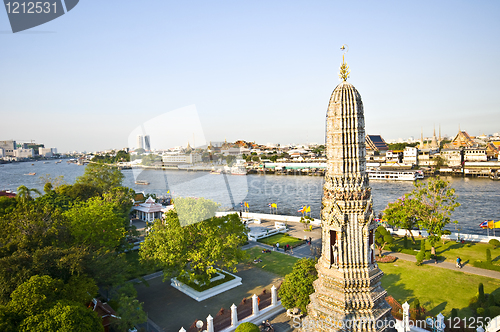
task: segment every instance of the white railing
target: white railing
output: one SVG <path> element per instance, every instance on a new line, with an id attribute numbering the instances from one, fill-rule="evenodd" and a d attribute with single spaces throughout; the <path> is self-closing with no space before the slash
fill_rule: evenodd
<path id="1" fill-rule="evenodd" d="M 449 235 L 444 235 L 440 238 L 448 240 L 458 240 L 458 237 L 466 241 L 488 243 L 491 239 L 495 239 L 500 240 L 500 236 L 491 236 L 472 234 L 454 232 Z M 404 236 L 409 233 L 406 229 L 401 229 L 395 230 L 391 228 L 387 228 L 391 233 L 400 236 Z M 412 230 L 412 235 L 417 236 L 428 237 L 428 232 L 424 230 Z M 500 229 L 499 232 L 500 234 Z"/>

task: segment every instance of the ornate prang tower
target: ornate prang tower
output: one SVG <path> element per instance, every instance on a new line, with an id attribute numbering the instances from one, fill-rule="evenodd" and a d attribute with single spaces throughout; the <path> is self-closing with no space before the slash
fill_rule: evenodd
<path id="1" fill-rule="evenodd" d="M 392 331 L 394 321 L 390 313 L 391 308 L 385 300 L 386 292 L 381 286 L 380 282 L 383 272 L 379 269 L 374 256 L 374 233 L 377 226 L 373 219 L 371 190 L 366 169 L 366 154 L 363 104 L 359 93 L 354 86 L 347 82 L 349 75 L 348 67 L 343 59 L 339 76 L 343 81 L 336 87 L 331 96 L 327 113 L 326 136 L 327 166 L 322 203 L 322 254 L 316 267 L 318 271 L 318 278 L 314 283 L 315 292 L 310 296 L 311 302 L 308 306 L 308 315 L 303 322 L 303 331 Z"/>

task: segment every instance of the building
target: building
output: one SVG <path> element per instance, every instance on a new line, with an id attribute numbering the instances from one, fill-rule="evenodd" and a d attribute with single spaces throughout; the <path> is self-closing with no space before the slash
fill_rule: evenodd
<path id="1" fill-rule="evenodd" d="M 202 156 L 199 154 L 192 153 L 188 154 L 174 153 L 167 153 L 162 156 L 162 162 L 165 164 L 192 164 L 203 161 L 202 160 Z"/>
<path id="2" fill-rule="evenodd" d="M 344 81 L 336 87 L 331 96 L 327 113 L 326 135 L 327 167 L 322 204 L 322 254 L 317 264 L 318 278 L 313 284 L 315 291 L 310 297 L 311 301 L 307 308 L 308 315 L 302 322 L 302 331 L 392 331 L 390 323 L 394 323 L 391 313 L 391 308 L 385 299 L 386 292 L 381 285 L 382 272 L 375 261 L 374 242 L 374 234 L 377 227 L 372 208 L 371 190 L 366 169 L 366 153 L 363 104 L 359 93 L 354 86 L 346 81 L 349 73 L 347 65 L 343 62 L 341 68 L 341 77 Z M 347 330 L 340 322 L 367 322 L 367 324 L 351 325 Z"/>
<path id="3" fill-rule="evenodd" d="M 379 135 L 367 135 L 365 139 L 366 147 L 367 152 L 373 152 L 371 153 L 378 152 L 376 153 L 384 152 L 389 150 L 387 144 L 383 138 Z"/>
<path id="4" fill-rule="evenodd" d="M 136 149 L 143 149 L 144 147 L 143 143 L 143 139 L 142 135 L 138 135 L 137 138 Z"/>
<path id="5" fill-rule="evenodd" d="M 150 139 L 150 135 L 145 135 L 144 138 L 144 149 L 147 151 L 151 151 Z"/>
<path id="6" fill-rule="evenodd" d="M 20 159 L 25 159 L 34 157 L 34 152 L 32 148 L 28 148 L 30 149 L 18 149 L 14 150 L 14 157 L 19 160 Z"/>
<path id="7" fill-rule="evenodd" d="M 0 148 L 0 158 L 3 158 L 5 156 L 4 153 L 4 149 L 2 148 Z"/>
<path id="8" fill-rule="evenodd" d="M 44 148 L 40 147 L 39 149 L 39 153 L 38 153 L 40 156 L 48 158 L 53 157 L 53 150 L 50 148 Z"/>
<path id="9" fill-rule="evenodd" d="M 136 218 L 148 222 L 152 222 L 156 219 L 160 219 L 163 217 L 163 213 L 167 212 L 168 210 L 173 209 L 173 205 L 165 206 L 161 204 L 156 202 L 151 196 L 145 202 L 137 205 L 133 206 L 133 211 L 135 211 Z"/>
<path id="10" fill-rule="evenodd" d="M 418 165 L 418 149 L 414 147 L 412 147 L 406 146 L 403 152 L 403 163 L 405 164 Z"/>
<path id="11" fill-rule="evenodd" d="M 4 157 L 14 157 L 14 151 L 16 148 L 16 141 L 12 140 L 7 140 L 5 141 L 0 141 L 0 148 L 3 149 L 3 153 Z"/>

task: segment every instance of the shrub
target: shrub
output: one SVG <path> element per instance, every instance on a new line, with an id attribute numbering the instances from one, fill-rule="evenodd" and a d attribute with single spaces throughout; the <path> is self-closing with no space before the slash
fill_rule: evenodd
<path id="1" fill-rule="evenodd" d="M 488 294 L 487 301 L 487 306 L 490 307 L 494 306 L 496 305 L 495 301 L 495 297 L 494 294 Z"/>
<path id="2" fill-rule="evenodd" d="M 483 317 L 485 313 L 485 309 L 481 307 L 480 307 L 476 309 L 476 312 L 479 317 Z"/>
<path id="3" fill-rule="evenodd" d="M 260 332 L 260 330 L 258 326 L 254 324 L 249 322 L 246 322 L 241 324 L 236 328 L 235 332 Z"/>
<path id="4" fill-rule="evenodd" d="M 454 318 L 458 317 L 458 309 L 454 308 L 451 311 L 451 316 L 452 322 Z"/>
<path id="5" fill-rule="evenodd" d="M 488 247 L 488 249 L 486 249 L 486 261 L 491 263 L 491 251 Z"/>
<path id="6" fill-rule="evenodd" d="M 484 287 L 482 283 L 479 283 L 478 290 L 478 301 L 480 305 L 481 303 L 481 305 L 486 302 L 485 301 Z"/>
<path id="7" fill-rule="evenodd" d="M 425 239 L 421 239 L 420 244 L 420 250 L 421 252 L 425 252 Z"/>
<path id="8" fill-rule="evenodd" d="M 381 257 L 377 256 L 376 257 L 376 261 L 380 263 L 391 263 L 395 261 L 396 261 L 397 257 L 388 255 L 384 256 Z"/>
<path id="9" fill-rule="evenodd" d="M 426 253 L 425 251 L 425 258 L 426 260 L 430 260 L 432 257 L 431 252 L 427 251 Z"/>
<path id="10" fill-rule="evenodd" d="M 494 318 L 500 315 L 500 307 L 498 306 L 491 306 L 487 309 L 489 309 L 489 314 L 491 318 Z"/>
<path id="11" fill-rule="evenodd" d="M 500 241 L 496 239 L 491 239 L 488 243 L 493 246 L 494 250 L 495 249 L 500 246 Z"/>
<path id="12" fill-rule="evenodd" d="M 419 310 L 420 308 L 420 303 L 418 298 L 415 298 L 413 302 L 414 309 Z"/>
<path id="13" fill-rule="evenodd" d="M 416 255 L 417 265 L 421 265 L 425 257 L 425 253 L 422 251 L 421 251 Z"/>
<path id="14" fill-rule="evenodd" d="M 408 249 L 408 239 L 406 235 L 405 235 L 403 239 L 403 247 L 406 249 Z"/>

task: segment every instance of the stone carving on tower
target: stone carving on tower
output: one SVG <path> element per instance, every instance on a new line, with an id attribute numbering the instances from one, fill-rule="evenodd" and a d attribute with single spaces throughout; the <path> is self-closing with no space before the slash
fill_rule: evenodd
<path id="1" fill-rule="evenodd" d="M 375 260 L 374 243 L 374 236 L 376 225 L 372 208 L 371 190 L 366 169 L 366 158 L 364 112 L 360 94 L 353 85 L 347 82 L 349 71 L 343 57 L 340 73 L 341 82 L 332 93 L 327 112 L 326 137 L 327 166 L 322 203 L 322 255 L 317 264 L 318 278 L 314 283 L 315 292 L 310 296 L 311 301 L 308 307 L 308 315 L 302 322 L 302 331 L 393 331 L 394 321 L 390 313 L 391 308 L 385 300 L 386 294 L 380 283 L 383 273 L 379 268 Z"/>

